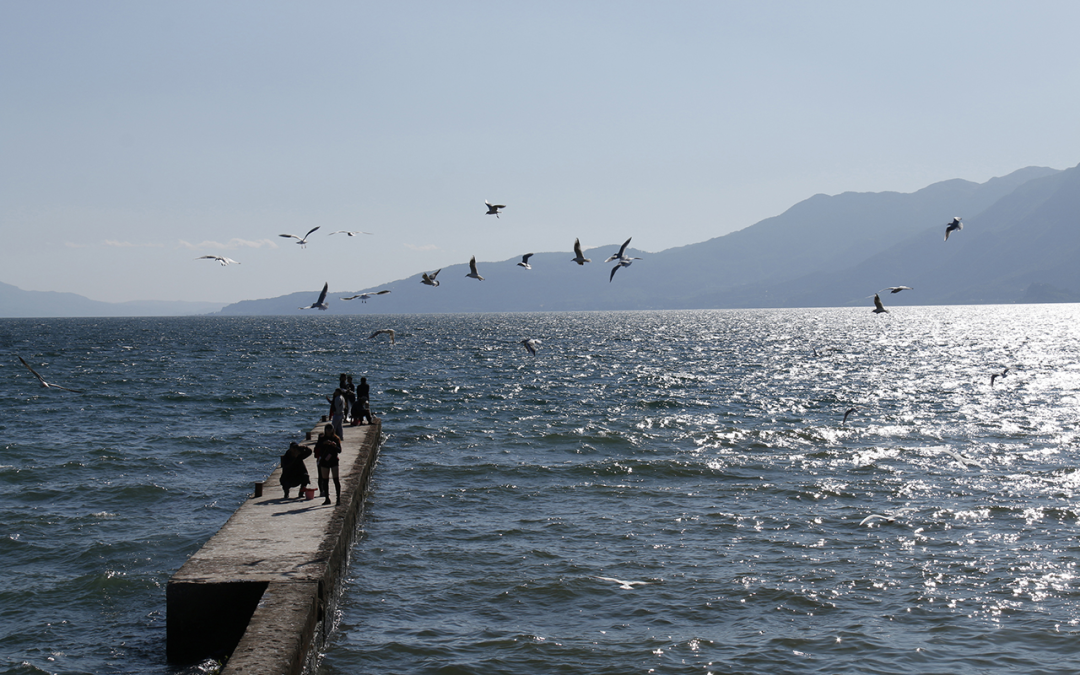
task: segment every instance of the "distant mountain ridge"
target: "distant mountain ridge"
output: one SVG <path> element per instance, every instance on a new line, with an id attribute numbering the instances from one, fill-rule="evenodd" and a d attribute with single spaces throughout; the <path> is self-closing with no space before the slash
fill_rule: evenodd
<path id="1" fill-rule="evenodd" d="M 1080 199 L 1080 169 L 1059 170 L 1030 166 L 980 184 L 958 179 L 936 183 L 913 193 L 848 193 L 814 196 L 752 226 L 700 243 L 648 254 L 630 246 L 626 254 L 643 257 L 608 281 L 613 263 L 602 263 L 622 242 L 585 251 L 594 261 L 581 267 L 570 262 L 571 251 L 537 253 L 531 259 L 532 271 L 516 267 L 519 257 L 497 262 L 477 262 L 485 282 L 466 279 L 467 263 L 448 266 L 439 273 L 440 288 L 421 285 L 420 274 L 377 286 L 393 292 L 367 304 L 341 303 L 339 298 L 362 291 L 330 292 L 330 311 L 338 314 L 742 308 L 872 305 L 868 297 L 886 286 L 909 285 L 917 290 L 889 297 L 889 304 L 945 304 L 1043 302 L 1080 302 L 1080 282 L 1072 268 L 1080 268 L 1080 229 L 1068 227 L 1080 217 L 1080 209 L 1069 205 Z M 309 304 L 319 289 L 269 299 L 244 301 L 223 308 L 221 314 L 300 314 L 296 308 Z M 944 243 L 944 226 L 954 215 L 963 217 L 966 228 Z M 1030 240 L 1033 233 L 1045 231 L 1041 245 Z"/>
<path id="2" fill-rule="evenodd" d="M 643 257 L 608 281 L 613 264 L 601 262 L 619 249 L 622 241 L 585 251 L 594 262 L 581 266 L 572 263 L 571 241 L 564 251 L 535 253 L 530 271 L 517 267 L 518 257 L 497 262 L 477 261 L 485 282 L 466 278 L 467 263 L 442 268 L 437 289 L 420 283 L 421 273 L 369 289 L 330 291 L 328 314 L 473 313 L 477 312 L 847 306 L 872 305 L 869 296 L 886 286 L 907 285 L 915 290 L 886 298 L 886 305 L 983 304 L 1080 301 L 1080 166 L 1062 171 L 1043 167 L 1028 167 L 981 184 L 959 179 L 938 182 L 915 192 L 817 194 L 747 228 L 699 243 L 648 254 L 629 246 L 627 255 Z M 25 291 L 0 282 L 0 316 L 134 316 L 218 313 L 226 315 L 281 315 L 324 314 L 297 309 L 315 300 L 319 286 L 284 296 L 233 303 L 99 303 L 74 294 Z M 385 288 L 392 292 L 367 302 L 341 302 L 342 297 Z M 955 216 L 963 217 L 964 229 L 943 242 L 945 224 Z"/>

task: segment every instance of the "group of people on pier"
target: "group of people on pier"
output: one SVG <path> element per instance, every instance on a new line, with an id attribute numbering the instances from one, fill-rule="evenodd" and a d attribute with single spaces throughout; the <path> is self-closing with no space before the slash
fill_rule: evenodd
<path id="1" fill-rule="evenodd" d="M 360 378 L 360 383 L 354 389 L 351 375 L 340 374 L 339 385 L 331 397 L 326 397 L 330 404 L 329 422 L 319 434 L 313 450 L 293 441 L 280 459 L 282 471 L 280 481 L 286 499 L 290 498 L 290 488 L 299 487 L 297 498 L 304 498 L 310 479 L 304 460 L 314 454 L 318 471 L 318 486 L 324 505 L 330 505 L 329 483 L 332 476 L 336 492 L 336 504 L 340 504 L 339 458 L 344 425 L 347 423 L 354 426 L 374 422 L 370 412 L 369 389 L 365 376 Z"/>

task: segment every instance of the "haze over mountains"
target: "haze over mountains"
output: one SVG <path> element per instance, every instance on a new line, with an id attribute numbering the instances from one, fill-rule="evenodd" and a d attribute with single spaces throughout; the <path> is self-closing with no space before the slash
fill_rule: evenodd
<path id="1" fill-rule="evenodd" d="M 608 280 L 613 264 L 602 261 L 617 251 L 621 241 L 585 251 L 593 261 L 581 267 L 571 262 L 573 241 L 567 241 L 566 251 L 534 253 L 531 271 L 516 266 L 521 256 L 498 262 L 477 261 L 484 282 L 467 278 L 468 260 L 442 269 L 437 289 L 420 284 L 420 273 L 370 289 L 330 289 L 328 314 L 536 311 L 838 306 L 873 305 L 868 297 L 886 286 L 907 285 L 915 290 L 888 296 L 885 305 L 996 304 L 1039 302 L 1080 302 L 1080 166 L 1062 171 L 1031 166 L 981 184 L 958 179 L 936 183 L 914 193 L 845 193 L 833 196 L 816 195 L 775 216 L 744 229 L 697 244 L 650 253 L 628 247 L 627 255 L 643 257 Z M 38 293 L 29 303 L 27 292 L 0 283 L 0 313 L 4 316 L 113 316 L 135 303 L 99 303 L 81 298 L 82 304 L 65 294 Z M 223 307 L 221 315 L 305 314 L 298 308 L 315 302 L 324 280 L 312 278 L 309 289 L 281 297 L 240 302 Z M 339 300 L 359 292 L 385 289 L 392 292 L 365 302 Z M 945 224 L 954 216 L 962 216 L 965 228 L 943 241 Z M 195 302 L 171 308 L 159 314 L 197 314 Z"/>

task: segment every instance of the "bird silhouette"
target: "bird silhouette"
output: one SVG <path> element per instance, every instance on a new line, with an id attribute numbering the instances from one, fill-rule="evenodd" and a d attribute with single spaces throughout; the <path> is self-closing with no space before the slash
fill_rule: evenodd
<path id="1" fill-rule="evenodd" d="M 954 217 L 952 221 L 946 225 L 944 241 L 947 241 L 951 233 L 955 231 L 963 229 L 963 225 L 960 217 Z"/>

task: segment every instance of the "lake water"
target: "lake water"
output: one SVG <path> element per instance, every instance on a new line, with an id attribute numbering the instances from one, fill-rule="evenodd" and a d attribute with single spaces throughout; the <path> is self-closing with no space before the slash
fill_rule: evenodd
<path id="1" fill-rule="evenodd" d="M 864 309 L 317 317 L 0 320 L 0 561 L 0 673 L 175 673 L 180 667 L 164 662 L 166 581 L 226 520 L 287 447 L 318 420 L 341 371 L 368 377 L 385 437 L 322 673 L 954 673 L 1079 671 L 1080 595 L 1077 578 L 1080 471 L 1080 306 L 898 307 L 879 317 Z M 16 354 L 50 380 L 84 394 L 41 389 Z M 386 326 L 397 330 L 397 345 L 367 335 Z M 534 358 L 518 342 L 528 336 L 544 343 Z M 646 582 L 626 588 L 604 578 Z"/>

